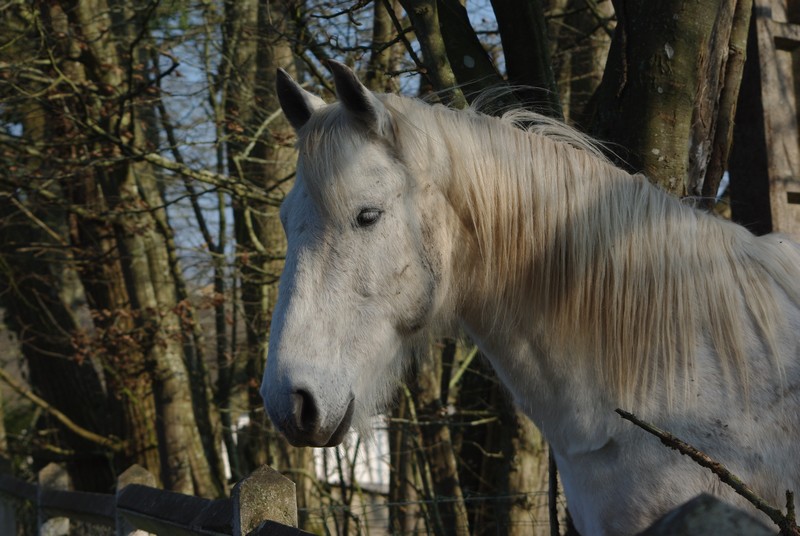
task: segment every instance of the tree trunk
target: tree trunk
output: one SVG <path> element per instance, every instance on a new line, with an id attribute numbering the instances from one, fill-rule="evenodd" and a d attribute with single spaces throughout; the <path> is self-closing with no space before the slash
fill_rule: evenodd
<path id="1" fill-rule="evenodd" d="M 396 68 L 401 51 L 399 44 L 391 45 L 395 34 L 395 30 L 392 20 L 392 16 L 396 11 L 396 0 L 375 0 L 373 4 L 373 29 L 372 40 L 370 44 L 371 48 L 367 71 L 364 78 L 365 85 L 374 92 L 392 92 L 397 91 L 398 85 L 391 74 Z"/>
<path id="2" fill-rule="evenodd" d="M 419 473 L 413 452 L 418 446 L 414 440 L 415 436 L 413 428 L 417 425 L 413 420 L 409 406 L 414 403 L 410 396 L 402 397 L 400 403 L 393 408 L 388 429 L 390 452 L 390 466 L 389 503 L 396 506 L 389 508 L 389 531 L 394 534 L 403 534 L 414 533 L 425 530 L 421 525 L 425 518 L 420 500 L 422 496 Z"/>
<path id="3" fill-rule="evenodd" d="M 626 149 L 621 156 L 631 170 L 644 172 L 650 179 L 675 195 L 701 198 L 720 115 L 729 116 L 736 100 L 727 96 L 722 103 L 728 109 L 720 110 L 720 95 L 725 84 L 737 94 L 741 75 L 734 70 L 726 80 L 726 70 L 737 3 L 744 7 L 747 0 L 727 0 L 717 3 L 676 0 L 654 3 L 643 0 L 618 0 L 614 3 L 618 21 L 605 72 L 595 104 L 593 131 L 603 140 L 613 142 Z M 734 48 L 742 49 L 742 44 L 734 44 Z M 710 177 L 711 184 L 719 178 Z"/>
<path id="4" fill-rule="evenodd" d="M 559 13 L 554 13 L 549 26 L 559 28 L 558 35 L 553 37 L 554 62 L 556 66 L 558 91 L 561 98 L 565 120 L 580 125 L 584 124 L 584 109 L 601 81 L 614 27 L 612 2 L 608 0 L 597 2 L 593 0 L 569 0 L 564 3 Z"/>
<path id="5" fill-rule="evenodd" d="M 411 391 L 415 396 L 417 403 L 417 418 L 422 442 L 420 454 L 429 470 L 431 479 L 431 496 L 427 498 L 431 503 L 434 533 L 441 534 L 465 536 L 470 534 L 469 522 L 458 472 L 458 464 L 448 421 L 446 404 L 447 394 L 442 392 L 443 370 L 443 362 L 452 363 L 456 349 L 456 343 L 450 340 L 441 350 L 441 354 L 432 359 L 422 360 L 411 387 Z M 440 503 L 439 498 L 446 499 Z"/>
<path id="6" fill-rule="evenodd" d="M 753 0 L 739 0 L 736 4 L 731 27 L 728 49 L 729 55 L 724 66 L 724 73 L 720 89 L 716 120 L 717 126 L 714 132 L 708 132 L 712 135 L 711 146 L 711 153 L 702 187 L 703 206 L 710 209 L 714 204 L 723 174 L 728 168 L 731 151 L 738 100 L 743 78 L 747 47 L 748 34 L 753 6 Z M 723 42 L 718 46 L 724 46 Z"/>
<path id="7" fill-rule="evenodd" d="M 508 80 L 513 86 L 525 87 L 516 91 L 518 100 L 526 107 L 537 110 L 549 116 L 558 116 L 562 115 L 559 97 L 552 66 L 544 16 L 544 8 L 541 0 L 492 0 L 503 47 Z"/>
<path id="8" fill-rule="evenodd" d="M 399 0 L 414 26 L 418 42 L 422 51 L 424 64 L 418 66 L 423 76 L 444 102 L 456 108 L 463 108 L 467 106 L 467 101 L 462 91 L 458 86 L 458 81 L 450 61 L 441 29 L 438 4 L 437 0 Z"/>
<path id="9" fill-rule="evenodd" d="M 275 76 L 277 66 L 294 73 L 294 61 L 288 33 L 292 27 L 291 19 L 297 7 L 292 1 L 269 3 L 253 1 L 226 2 L 226 56 L 229 78 L 226 82 L 226 114 L 228 118 L 228 155 L 231 174 L 261 189 L 268 189 L 277 199 L 289 191 L 297 154 L 291 144 L 292 130 L 282 115 L 266 123 L 267 116 L 280 109 L 275 92 Z M 312 449 L 291 447 L 272 427 L 265 412 L 259 389 L 267 357 L 268 333 L 277 293 L 277 285 L 285 255 L 286 245 L 277 204 L 235 201 L 234 218 L 246 338 L 247 405 L 251 423 L 245 435 L 247 471 L 267 462 L 290 475 L 296 482 L 301 525 L 310 528 L 305 514 L 319 502 L 314 483 L 315 468 Z"/>
<path id="10" fill-rule="evenodd" d="M 465 92 L 468 101 L 472 101 L 475 95 L 488 88 L 495 87 L 503 81 L 500 75 L 471 25 L 465 5 L 458 0 L 437 0 L 442 36 L 449 61 L 458 82 Z"/>
<path id="11" fill-rule="evenodd" d="M 509 500 L 507 504 L 507 529 L 504 533 L 510 536 L 524 536 L 530 533 L 531 519 L 542 525 L 548 520 L 547 505 L 536 499 L 535 491 L 548 489 L 548 447 L 542 435 L 529 418 L 517 409 L 512 407 L 504 414 L 511 417 L 510 428 L 512 432 L 510 439 L 505 445 L 507 450 L 504 457 L 508 464 L 505 473 L 508 479 Z"/>

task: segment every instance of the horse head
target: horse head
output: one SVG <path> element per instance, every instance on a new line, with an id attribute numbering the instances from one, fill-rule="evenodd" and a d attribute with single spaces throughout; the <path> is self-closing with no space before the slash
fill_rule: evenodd
<path id="1" fill-rule="evenodd" d="M 383 100 L 368 90 L 346 66 L 331 62 L 339 102 L 328 105 L 303 89 L 283 71 L 279 73 L 277 90 L 282 109 L 297 133 L 299 156 L 295 183 L 281 206 L 281 218 L 289 244 L 272 321 L 267 362 L 261 390 L 269 416 L 294 445 L 331 446 L 340 443 L 352 424 L 364 423 L 388 403 L 416 345 L 427 338 L 425 333 L 446 295 L 443 270 L 448 235 L 442 217 L 447 210 L 443 195 L 430 183 L 415 176 L 400 158 L 393 122 L 397 121 Z"/>

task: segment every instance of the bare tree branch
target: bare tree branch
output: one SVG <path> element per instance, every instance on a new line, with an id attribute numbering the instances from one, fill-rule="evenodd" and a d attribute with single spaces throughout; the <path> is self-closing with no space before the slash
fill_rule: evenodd
<path id="1" fill-rule="evenodd" d="M 766 514 L 781 530 L 780 535 L 800 536 L 800 528 L 795 524 L 793 507 L 785 515 L 778 509 L 770 505 L 738 477 L 730 471 L 721 463 L 713 459 L 703 452 L 673 435 L 647 422 L 641 420 L 633 414 L 620 409 L 614 410 L 624 419 L 629 421 L 660 439 L 663 444 L 688 456 L 698 464 L 712 471 L 723 482 L 735 490 L 738 494 L 746 499 L 760 511 Z M 787 489 L 787 504 L 793 504 L 793 493 Z"/>
<path id="2" fill-rule="evenodd" d="M 31 391 L 26 388 L 4 370 L 0 368 L 0 379 L 15 391 L 49 413 L 68 429 L 77 435 L 89 441 L 116 452 L 121 452 L 126 448 L 127 443 L 114 437 L 107 437 L 99 435 L 78 425 L 67 416 Z"/>

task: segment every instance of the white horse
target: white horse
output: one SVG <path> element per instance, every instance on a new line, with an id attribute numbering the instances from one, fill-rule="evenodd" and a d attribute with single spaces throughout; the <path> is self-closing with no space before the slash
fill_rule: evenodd
<path id="1" fill-rule="evenodd" d="M 427 346 L 431 332 L 463 329 L 478 345 L 518 404 L 543 432 L 554 451 L 575 525 L 582 534 L 632 534 L 667 511 L 705 490 L 737 503 L 737 499 L 716 477 L 621 418 L 613 411 L 620 406 L 679 436 L 718 459 L 773 504 L 783 505 L 785 489 L 800 491 L 800 247 L 781 236 L 755 237 L 742 227 L 688 207 L 650 184 L 610 164 L 589 140 L 565 125 L 520 111 L 501 119 L 368 91 L 347 67 L 331 62 L 339 102 L 327 105 L 281 72 L 277 88 L 282 108 L 298 135 L 299 160 L 296 182 L 280 210 L 289 247 L 273 320 L 262 394 L 273 422 L 294 445 L 333 446 L 341 442 L 347 430 L 386 408 L 412 354 Z"/>

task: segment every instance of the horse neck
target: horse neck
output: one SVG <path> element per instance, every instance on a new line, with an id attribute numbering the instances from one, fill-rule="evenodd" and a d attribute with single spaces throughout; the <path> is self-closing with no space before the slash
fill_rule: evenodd
<path id="1" fill-rule="evenodd" d="M 693 232 L 697 214 L 652 186 L 642 177 L 633 177 L 589 152 L 543 136 L 527 133 L 489 118 L 470 118 L 462 124 L 446 124 L 439 129 L 447 162 L 434 167 L 447 171 L 438 178 L 452 205 L 468 245 L 453 262 L 462 272 L 457 279 L 461 296 L 459 313 L 472 335 L 510 356 L 525 346 L 537 355 L 540 376 L 553 375 L 567 364 L 574 370 L 568 382 L 581 381 L 581 389 L 592 383 L 599 370 L 605 375 L 600 398 L 632 400 L 638 380 L 665 368 L 676 369 L 675 363 L 664 364 L 663 356 L 674 359 L 697 341 L 689 338 L 675 342 L 675 332 L 695 333 L 691 313 L 674 321 L 669 316 L 681 316 L 667 304 L 664 311 L 639 320 L 634 316 L 653 309 L 643 302 L 659 300 L 673 292 L 681 293 L 678 300 L 691 301 L 691 287 L 665 289 L 652 281 L 630 282 L 631 277 L 668 272 L 675 264 L 662 246 L 680 235 Z M 642 322 L 655 333 L 646 336 L 631 327 Z M 520 375 L 509 371 L 509 380 L 514 381 Z"/>
<path id="2" fill-rule="evenodd" d="M 454 314 L 485 352 L 522 408 L 537 421 L 551 441 L 591 448 L 602 444 L 604 431 L 618 425 L 613 407 L 634 408 L 643 415 L 693 403 L 697 388 L 725 394 L 716 400 L 733 408 L 749 388 L 747 355 L 774 355 L 779 331 L 788 329 L 777 298 L 798 302 L 796 271 L 800 256 L 779 239 L 756 239 L 742 228 L 695 211 L 649 184 L 643 176 L 633 177 L 585 151 L 554 140 L 516 130 L 495 120 L 442 112 L 440 119 L 428 109 L 408 119 L 415 149 L 400 155 L 417 177 L 437 184 L 452 208 L 451 222 Z M 556 415 L 570 415 L 571 431 L 548 430 L 548 422 L 565 422 Z"/>

